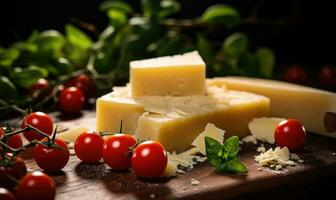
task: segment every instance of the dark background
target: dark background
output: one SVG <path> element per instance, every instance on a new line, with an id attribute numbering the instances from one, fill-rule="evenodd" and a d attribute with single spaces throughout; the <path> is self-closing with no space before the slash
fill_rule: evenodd
<path id="1" fill-rule="evenodd" d="M 335 52 L 336 36 L 334 28 L 335 24 L 335 16 L 334 7 L 331 1 L 310 1 L 280 0 L 274 1 L 240 0 L 223 1 L 215 0 L 181 0 L 182 6 L 182 12 L 174 17 L 183 18 L 191 18 L 200 16 L 205 9 L 209 6 L 216 3 L 228 3 L 238 8 L 244 18 L 250 16 L 258 3 L 261 3 L 257 16 L 264 23 L 249 24 L 238 27 L 235 31 L 246 31 L 250 37 L 252 43 L 259 46 L 264 45 L 271 47 L 275 51 L 278 65 L 302 64 L 306 68 L 314 69 L 328 63 L 335 64 Z M 28 1 L 12 0 L 10 1 L 2 1 L 0 9 L 1 16 L 0 20 L 1 24 L 0 35 L 0 46 L 7 46 L 15 41 L 27 38 L 34 29 L 40 30 L 51 29 L 56 29 L 62 31 L 65 23 L 70 22 L 75 18 L 94 24 L 100 31 L 104 28 L 108 22 L 104 14 L 98 10 L 99 0 L 70 0 L 66 1 L 52 0 L 32 0 Z M 223 30 L 218 30 L 218 37 L 223 39 L 227 33 Z M 139 0 L 131 0 L 130 2 L 139 11 Z"/>

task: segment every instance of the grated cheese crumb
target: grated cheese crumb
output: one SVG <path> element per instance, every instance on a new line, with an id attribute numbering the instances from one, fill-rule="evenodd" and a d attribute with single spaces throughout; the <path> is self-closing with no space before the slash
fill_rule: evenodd
<path id="1" fill-rule="evenodd" d="M 150 197 L 151 198 L 155 198 L 155 194 L 151 194 Z"/>
<path id="2" fill-rule="evenodd" d="M 262 153 L 266 152 L 266 150 L 264 146 L 261 146 L 257 148 L 257 152 L 261 152 Z"/>
<path id="3" fill-rule="evenodd" d="M 336 154 L 334 151 L 332 154 L 334 157 Z"/>
<path id="4" fill-rule="evenodd" d="M 244 137 L 241 141 L 245 143 L 250 143 L 257 144 L 257 141 L 255 137 L 251 135 Z"/>
<path id="5" fill-rule="evenodd" d="M 196 186 L 200 184 L 200 182 L 199 181 L 195 179 L 191 179 L 191 185 Z"/>

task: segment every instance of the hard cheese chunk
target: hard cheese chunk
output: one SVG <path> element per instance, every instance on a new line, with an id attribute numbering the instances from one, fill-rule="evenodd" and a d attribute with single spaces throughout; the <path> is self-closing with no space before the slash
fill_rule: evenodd
<path id="1" fill-rule="evenodd" d="M 308 131 L 333 137 L 336 137 L 336 94 L 334 93 L 308 87 L 277 81 L 261 79 L 240 77 L 226 77 L 222 78 L 216 78 L 211 81 L 225 84 L 228 89 L 246 91 L 255 93 L 269 97 L 271 101 L 271 115 L 277 117 L 293 118 L 301 121 Z"/>
<path id="2" fill-rule="evenodd" d="M 136 97 L 141 96 L 161 96 L 170 95 L 174 96 L 197 95 L 205 95 L 205 64 L 197 51 L 187 53 L 180 55 L 161 57 L 130 62 L 130 80 L 132 87 L 132 96 Z"/>
<path id="3" fill-rule="evenodd" d="M 98 99 L 97 104 L 97 127 L 98 131 L 118 131 L 121 119 L 123 122 L 123 131 L 130 133 L 135 133 L 141 139 L 149 139 L 158 141 L 164 145 L 168 151 L 175 151 L 180 152 L 190 148 L 191 144 L 194 140 L 204 129 L 207 123 L 213 123 L 218 127 L 226 131 L 227 135 L 237 135 L 244 138 L 248 133 L 248 123 L 255 117 L 267 116 L 269 111 L 269 99 L 265 97 L 246 92 L 232 91 L 216 86 L 209 86 L 207 96 L 185 96 L 181 97 L 165 96 L 155 96 L 134 98 L 130 97 L 127 87 L 123 88 L 118 88 L 113 92 Z"/>
<path id="4" fill-rule="evenodd" d="M 270 144 L 274 144 L 275 141 L 274 134 L 276 128 L 279 124 L 281 122 L 287 119 L 282 118 L 271 118 L 264 117 L 260 118 L 256 118 L 251 121 L 248 125 L 249 129 L 251 133 L 257 140 L 270 143 Z"/>

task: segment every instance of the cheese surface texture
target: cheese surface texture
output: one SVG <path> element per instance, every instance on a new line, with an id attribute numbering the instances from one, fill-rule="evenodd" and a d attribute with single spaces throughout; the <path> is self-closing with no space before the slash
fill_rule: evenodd
<path id="1" fill-rule="evenodd" d="M 132 86 L 131 89 L 132 96 L 136 97 L 141 96 L 163 96 L 168 95 L 175 96 L 198 95 L 205 95 L 205 74 L 206 68 L 204 62 L 196 50 L 185 54 L 172 56 L 161 57 L 143 60 L 133 61 L 130 62 L 130 82 Z"/>
<path id="2" fill-rule="evenodd" d="M 260 141 L 267 142 L 271 144 L 274 144 L 275 141 L 274 134 L 276 128 L 279 124 L 281 122 L 287 119 L 282 118 L 271 118 L 264 117 L 260 118 L 256 118 L 251 121 L 248 125 L 250 131 L 254 138 L 255 138 Z"/>
<path id="3" fill-rule="evenodd" d="M 119 131 L 121 119 L 123 122 L 123 132 L 127 133 L 134 134 L 140 139 L 149 139 L 158 141 L 165 146 L 166 150 L 180 152 L 190 148 L 193 141 L 204 129 L 207 123 L 211 123 L 224 130 L 229 135 L 236 135 L 243 137 L 249 134 L 248 128 L 248 124 L 253 118 L 265 116 L 269 115 L 269 99 L 263 96 L 245 92 L 229 90 L 219 86 L 208 86 L 207 91 L 207 95 L 203 96 L 198 95 L 190 96 L 157 96 L 131 97 L 129 87 L 125 87 L 115 88 L 115 91 L 102 97 L 97 100 L 97 130 L 115 132 Z"/>
<path id="4" fill-rule="evenodd" d="M 332 137 L 336 137 L 336 94 L 329 92 L 304 86 L 278 81 L 252 78 L 238 77 L 225 77 L 223 78 L 216 78 L 212 80 L 216 82 L 221 82 L 226 85 L 227 88 L 233 90 L 238 90 L 251 92 L 269 97 L 271 101 L 271 116 L 279 117 L 292 118 L 296 119 L 303 123 L 303 124 L 308 131 Z"/>

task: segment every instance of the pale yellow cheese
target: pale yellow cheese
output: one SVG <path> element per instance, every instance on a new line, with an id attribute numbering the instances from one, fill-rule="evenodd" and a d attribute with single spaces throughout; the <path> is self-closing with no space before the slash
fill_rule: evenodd
<path id="1" fill-rule="evenodd" d="M 168 161 L 167 165 L 162 175 L 160 176 L 163 177 L 171 177 L 176 176 L 177 168 L 177 166 Z"/>
<path id="2" fill-rule="evenodd" d="M 276 128 L 279 124 L 281 122 L 287 119 L 282 118 L 273 118 L 264 117 L 260 118 L 256 118 L 251 121 L 248 125 L 250 131 L 254 138 L 255 138 L 260 141 L 267 142 L 271 144 L 274 144 L 275 141 L 274 134 Z"/>
<path id="3" fill-rule="evenodd" d="M 63 132 L 57 134 L 56 137 L 57 138 L 61 139 L 67 142 L 75 142 L 75 141 L 79 135 L 89 130 L 84 126 L 77 126 L 79 127 L 74 127 L 67 130 Z"/>
<path id="4" fill-rule="evenodd" d="M 269 111 L 269 100 L 268 98 L 250 93 L 230 90 L 217 86 L 208 86 L 206 96 L 185 96 L 181 97 L 165 96 L 154 96 L 134 98 L 130 97 L 129 91 L 128 87 L 118 88 L 113 92 L 102 97 L 97 100 L 97 131 L 118 131 L 120 127 L 120 121 L 123 120 L 123 132 L 130 133 L 135 133 L 141 139 L 147 139 L 156 140 L 163 144 L 168 151 L 174 151 L 181 152 L 189 148 L 194 140 L 204 129 L 207 123 L 213 123 L 218 127 L 226 131 L 228 135 L 236 135 L 243 137 L 249 133 L 247 125 L 253 118 L 267 116 Z"/>
<path id="5" fill-rule="evenodd" d="M 130 62 L 130 79 L 132 95 L 133 97 L 144 96 L 161 96 L 170 95 L 174 96 L 197 95 L 205 95 L 205 64 L 196 50 L 185 54 L 172 56 L 161 57 L 143 60 L 134 61 Z"/>
<path id="6" fill-rule="evenodd" d="M 206 136 L 214 139 L 221 143 L 223 143 L 224 139 L 224 135 L 225 131 L 216 127 L 214 124 L 208 123 L 206 126 L 204 131 L 196 137 L 196 139 L 192 142 L 192 146 L 196 146 L 195 147 L 198 151 L 200 153 L 203 155 L 206 155 L 205 139 L 204 139 Z"/>
<path id="7" fill-rule="evenodd" d="M 251 92 L 269 97 L 271 101 L 271 116 L 279 117 L 292 118 L 296 119 L 302 122 L 306 129 L 311 132 L 329 136 L 332 137 L 336 137 L 336 94 L 329 92 L 304 86 L 278 81 L 262 79 L 239 77 L 225 77 L 223 78 L 216 78 L 210 81 L 225 84 L 228 89 L 246 91 Z"/>

